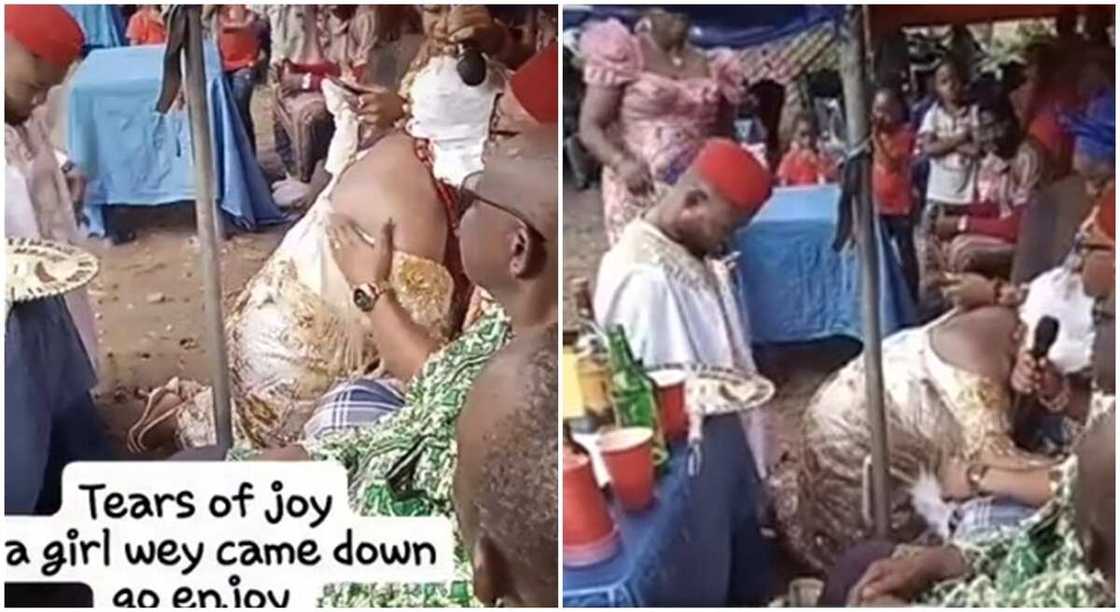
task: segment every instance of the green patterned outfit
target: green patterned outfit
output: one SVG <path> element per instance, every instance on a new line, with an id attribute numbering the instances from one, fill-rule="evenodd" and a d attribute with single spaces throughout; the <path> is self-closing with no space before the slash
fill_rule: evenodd
<path id="1" fill-rule="evenodd" d="M 968 577 L 938 584 L 921 596 L 918 603 L 943 607 L 1089 607 L 1112 606 L 1114 598 L 1100 572 L 1088 569 L 1076 531 L 1073 505 L 1077 460 L 1074 455 L 1061 464 L 1054 498 L 1018 527 L 974 542 L 953 542 L 965 558 L 972 572 Z"/>
<path id="2" fill-rule="evenodd" d="M 326 586 L 320 605 L 330 607 L 463 607 L 480 605 L 472 594 L 470 565 L 459 538 L 452 497 L 452 484 L 456 455 L 455 435 L 457 419 L 473 382 L 491 356 L 512 339 L 512 333 L 508 317 L 495 305 L 457 339 L 429 358 L 414 378 L 406 394 L 405 407 L 375 427 L 329 434 L 318 440 L 304 442 L 305 449 L 317 460 L 337 460 L 345 466 L 349 477 L 351 507 L 362 516 L 445 516 L 451 519 L 457 541 L 455 581 L 448 584 L 337 584 Z M 403 487 L 398 481 L 396 490 L 408 492 L 405 496 L 396 495 L 387 480 L 391 469 L 405 455 L 412 458 L 408 463 L 414 466 Z"/>

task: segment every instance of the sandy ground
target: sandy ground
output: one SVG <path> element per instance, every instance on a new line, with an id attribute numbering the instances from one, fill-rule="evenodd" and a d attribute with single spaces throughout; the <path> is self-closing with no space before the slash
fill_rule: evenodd
<path id="1" fill-rule="evenodd" d="M 124 435 L 144 407 L 147 391 L 177 376 L 206 383 L 211 379 L 204 329 L 204 310 L 200 252 L 197 239 L 193 204 L 185 203 L 179 205 L 129 208 L 122 219 L 137 233 L 136 241 L 115 247 L 99 240 L 85 245 L 101 259 L 101 273 L 90 286 L 100 337 L 100 381 L 95 397 L 113 440 L 124 454 Z M 258 233 L 237 233 L 229 241 L 220 241 L 220 273 L 225 312 L 236 295 L 277 246 L 289 225 L 269 227 Z M 270 181 L 280 177 L 280 163 L 273 150 L 272 122 L 268 96 L 259 88 L 252 103 L 260 160 Z"/>

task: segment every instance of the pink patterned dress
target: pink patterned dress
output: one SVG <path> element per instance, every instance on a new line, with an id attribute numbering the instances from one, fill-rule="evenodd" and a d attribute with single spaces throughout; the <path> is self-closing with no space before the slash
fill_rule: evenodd
<path id="1" fill-rule="evenodd" d="M 647 165 L 660 193 L 665 185 L 673 183 L 688 166 L 706 138 L 714 134 L 722 103 L 737 109 L 744 94 L 744 73 L 738 55 L 726 48 L 708 52 L 709 73 L 707 77 L 675 79 L 646 70 L 639 40 L 620 22 L 611 20 L 587 26 L 581 37 L 581 50 L 585 60 L 584 79 L 589 86 L 621 88 L 622 94 L 616 122 L 609 132 L 628 154 Z M 653 205 L 658 195 L 637 195 L 630 193 L 621 177 L 607 166 L 602 170 L 602 193 L 607 236 L 612 245 L 618 240 L 625 225 Z"/>

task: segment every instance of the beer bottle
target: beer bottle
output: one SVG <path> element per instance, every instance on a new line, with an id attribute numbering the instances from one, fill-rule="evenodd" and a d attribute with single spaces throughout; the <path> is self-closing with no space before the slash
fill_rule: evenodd
<path id="1" fill-rule="evenodd" d="M 647 427 L 653 431 L 653 457 L 655 465 L 661 466 L 668 461 L 668 451 L 659 422 L 656 389 L 652 381 L 634 358 L 622 326 L 614 325 L 608 329 L 608 338 L 611 372 L 611 386 L 616 418 L 620 427 Z"/>
<path id="2" fill-rule="evenodd" d="M 606 345 L 606 337 L 602 329 L 595 321 L 591 298 L 589 283 L 585 277 L 578 277 L 571 280 L 570 287 L 576 306 L 578 325 L 578 334 L 576 342 L 577 366 L 580 391 L 587 413 L 595 418 L 601 426 L 615 422 L 611 398 L 609 357 Z"/>

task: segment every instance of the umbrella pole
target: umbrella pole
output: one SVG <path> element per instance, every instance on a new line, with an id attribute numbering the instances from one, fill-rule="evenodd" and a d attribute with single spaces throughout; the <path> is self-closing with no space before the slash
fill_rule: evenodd
<path id="1" fill-rule="evenodd" d="M 870 165 L 865 157 L 856 162 L 860 165 L 859 188 L 854 198 L 855 214 L 861 271 L 863 345 L 866 374 L 867 408 L 871 432 L 872 481 L 872 505 L 875 533 L 878 538 L 889 538 L 889 493 L 886 421 L 884 407 L 881 346 L 879 258 L 874 209 L 871 197 Z M 842 25 L 840 55 L 840 66 L 846 110 L 849 149 L 854 149 L 866 141 L 869 135 L 869 111 L 866 73 L 865 6 L 848 6 Z"/>
<path id="2" fill-rule="evenodd" d="M 206 81 L 200 10 L 200 6 L 181 6 L 180 10 L 187 11 L 187 33 L 185 91 L 189 114 L 195 167 L 196 221 L 200 250 L 205 308 L 205 330 L 207 346 L 211 357 L 211 374 L 213 406 L 217 445 L 225 450 L 232 446 L 232 430 L 228 357 L 226 351 L 221 296 L 220 271 L 217 246 L 218 215 L 214 193 L 214 168 L 209 111 L 205 85 Z"/>

